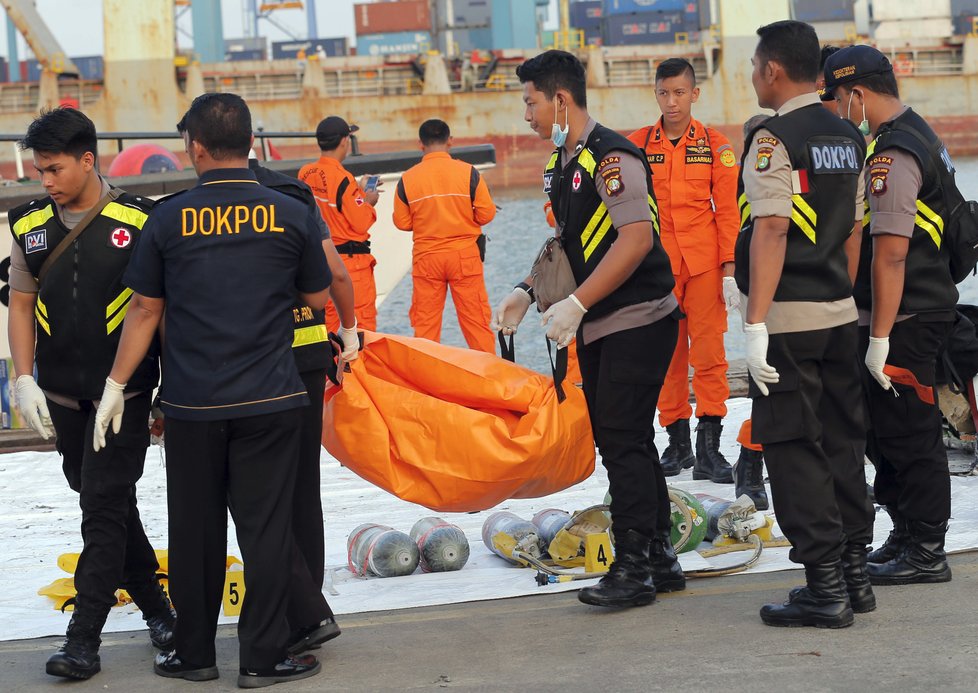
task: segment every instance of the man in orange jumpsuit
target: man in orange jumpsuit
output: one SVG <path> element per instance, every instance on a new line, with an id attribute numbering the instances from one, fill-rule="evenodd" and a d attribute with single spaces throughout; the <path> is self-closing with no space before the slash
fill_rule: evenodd
<path id="1" fill-rule="evenodd" d="M 717 131 L 691 118 L 691 108 L 699 94 L 692 65 L 683 58 L 671 58 L 660 63 L 656 70 L 655 93 L 662 115 L 659 121 L 628 136 L 631 141 L 646 151 L 659 207 L 662 243 L 670 258 L 675 284 L 675 294 L 686 319 L 681 322 L 677 346 L 658 401 L 660 423 L 666 427 L 670 441 L 661 458 L 664 475 L 671 476 L 692 465 L 694 479 L 709 479 L 718 483 L 733 483 L 732 467 L 718 450 L 729 390 L 723 336 L 728 324 L 725 306 L 730 309 L 738 305 L 740 296 L 733 279 L 734 244 L 739 228 L 740 217 L 737 205 L 737 160 L 729 140 Z M 695 458 L 690 441 L 689 419 L 693 412 L 689 402 L 688 369 L 691 364 L 694 370 L 693 383 L 698 423 Z"/>
<path id="2" fill-rule="evenodd" d="M 449 127 L 444 121 L 434 119 L 423 122 L 419 130 L 419 138 L 424 155 L 421 162 L 404 173 L 397 186 L 394 202 L 393 222 L 399 229 L 413 232 L 413 290 L 410 317 L 415 336 L 440 341 L 446 290 L 450 286 L 463 337 L 470 348 L 495 353 L 495 339 L 489 327 L 491 313 L 483 273 L 484 238 L 481 228 L 495 217 L 495 207 L 486 184 L 477 170 L 469 164 L 451 158 L 449 151 L 452 141 Z"/>
<path id="3" fill-rule="evenodd" d="M 310 187 L 329 229 L 337 251 L 341 257 L 353 283 L 357 324 L 361 329 L 376 330 L 376 289 L 373 272 L 376 261 L 370 251 L 369 230 L 376 220 L 375 206 L 379 198 L 379 190 L 363 191 L 362 186 L 341 164 L 351 151 L 351 134 L 359 129 L 337 116 L 329 116 L 320 122 L 316 131 L 316 139 L 321 151 L 321 158 L 300 168 L 298 178 Z M 333 303 L 329 302 L 326 307 L 326 325 L 332 333 L 340 329 L 340 320 Z"/>

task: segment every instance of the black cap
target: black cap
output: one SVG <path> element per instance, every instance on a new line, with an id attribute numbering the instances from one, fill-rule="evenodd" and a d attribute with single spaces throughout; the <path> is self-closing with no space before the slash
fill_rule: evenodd
<path id="1" fill-rule="evenodd" d="M 317 141 L 326 141 L 347 136 L 359 130 L 358 126 L 349 124 L 342 118 L 338 116 L 329 116 L 321 121 L 318 125 L 316 131 L 316 137 Z"/>
<path id="2" fill-rule="evenodd" d="M 834 89 L 841 85 L 871 76 L 884 74 L 893 70 L 891 63 L 885 55 L 874 47 L 866 45 L 854 45 L 839 50 L 828 57 L 824 66 L 825 88 L 825 95 L 832 97 Z"/>

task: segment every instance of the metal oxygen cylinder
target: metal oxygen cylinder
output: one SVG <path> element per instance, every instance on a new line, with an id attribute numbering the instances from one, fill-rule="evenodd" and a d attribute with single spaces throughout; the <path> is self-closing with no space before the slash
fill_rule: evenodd
<path id="1" fill-rule="evenodd" d="M 402 576 L 412 574 L 419 565 L 420 555 L 418 546 L 411 537 L 390 527 L 368 522 L 357 527 L 348 537 L 348 566 L 354 574 L 363 577 L 367 576 L 388 577 Z"/>
<path id="2" fill-rule="evenodd" d="M 716 537 L 721 535 L 718 525 L 719 518 L 730 506 L 733 502 L 728 500 L 707 494 L 696 493 L 695 496 L 703 506 L 707 515 L 707 527 L 705 539 L 712 542 Z"/>
<path id="3" fill-rule="evenodd" d="M 554 538 L 557 534 L 567 523 L 571 518 L 571 514 L 562 510 L 553 508 L 549 508 L 540 511 L 535 514 L 531 521 L 537 528 L 539 533 L 541 549 L 545 552 L 549 552 L 549 547 Z"/>
<path id="4" fill-rule="evenodd" d="M 459 570 L 464 566 L 470 556 L 470 549 L 466 536 L 460 528 L 437 517 L 429 517 L 416 521 L 410 532 L 410 537 L 417 543 L 420 553 L 420 566 L 423 572 L 443 572 Z"/>
<path id="5" fill-rule="evenodd" d="M 535 525 L 508 511 L 499 511 L 489 516 L 483 524 L 482 537 L 484 544 L 495 554 L 511 562 L 515 562 L 510 554 L 493 539 L 498 535 L 502 535 L 503 543 L 513 545 L 516 549 L 538 558 L 541 554 L 539 531 Z"/>

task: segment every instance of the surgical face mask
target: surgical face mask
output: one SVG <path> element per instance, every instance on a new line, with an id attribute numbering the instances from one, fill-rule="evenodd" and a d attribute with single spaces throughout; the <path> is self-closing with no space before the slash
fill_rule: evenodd
<path id="1" fill-rule="evenodd" d="M 862 119 L 858 126 L 858 130 L 865 136 L 870 135 L 870 126 L 866 117 L 865 102 L 863 102 L 862 109 Z M 847 107 L 847 120 L 852 120 L 850 116 L 852 98 L 855 93 L 854 91 L 850 93 L 850 98 Z"/>
<path id="2" fill-rule="evenodd" d="M 565 108 L 565 122 L 563 128 L 560 127 L 557 121 L 557 109 L 558 105 L 555 97 L 554 101 L 555 111 L 551 134 L 551 142 L 557 147 L 561 147 L 565 144 L 569 130 L 569 113 Z"/>

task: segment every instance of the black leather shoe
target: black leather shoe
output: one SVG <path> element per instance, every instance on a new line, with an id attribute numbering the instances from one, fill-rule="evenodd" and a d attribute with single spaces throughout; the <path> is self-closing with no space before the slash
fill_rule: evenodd
<path id="1" fill-rule="evenodd" d="M 82 680 L 89 679 L 100 671 L 100 658 L 98 651 L 101 643 L 100 632 L 104 617 L 100 619 L 93 618 L 91 614 L 86 615 L 76 602 L 76 611 L 72 616 L 66 631 L 66 640 L 62 645 L 46 662 L 46 673 L 53 676 Z"/>
<path id="2" fill-rule="evenodd" d="M 686 586 L 686 580 L 671 540 L 670 531 L 657 531 L 650 541 L 650 557 L 653 581 L 656 591 L 664 593 L 684 590 Z"/>
<path id="3" fill-rule="evenodd" d="M 660 462 L 664 476 L 676 476 L 683 470 L 693 466 L 695 461 L 691 444 L 689 419 L 680 419 L 665 427 L 670 441 L 660 457 Z"/>
<path id="4" fill-rule="evenodd" d="M 738 460 L 733 469 L 733 475 L 735 483 L 735 498 L 746 494 L 753 502 L 756 510 L 761 511 L 769 509 L 769 501 L 763 481 L 763 452 L 752 450 L 742 446 Z"/>
<path id="5" fill-rule="evenodd" d="M 765 624 L 773 626 L 788 627 L 811 626 L 825 628 L 844 628 L 854 623 L 854 616 L 845 587 L 841 560 L 831 563 L 805 565 L 807 586 L 792 591 L 787 601 L 782 604 L 767 604 L 760 609 L 760 617 Z"/>
<path id="6" fill-rule="evenodd" d="M 592 605 L 611 607 L 626 607 L 647 605 L 655 600 L 656 590 L 652 578 L 649 554 L 650 548 L 650 538 L 634 530 L 629 530 L 623 533 L 615 533 L 615 558 L 608 572 L 596 585 L 583 588 L 578 595 L 581 602 Z"/>
<path id="7" fill-rule="evenodd" d="M 894 506 L 883 506 L 891 518 L 893 527 L 883 545 L 869 553 L 867 559 L 869 563 L 885 563 L 898 557 L 902 552 L 909 540 L 909 531 L 906 520 Z"/>
<path id="8" fill-rule="evenodd" d="M 321 669 L 321 663 L 311 655 L 304 655 L 300 656 L 291 656 L 270 669 L 256 670 L 241 667 L 238 679 L 238 686 L 242 688 L 257 688 L 309 678 L 319 673 Z"/>
<path id="9" fill-rule="evenodd" d="M 733 483 L 733 469 L 719 450 L 722 428 L 719 417 L 700 417 L 697 427 L 695 462 L 693 468 L 692 476 L 694 480 L 709 480 L 715 483 Z"/>
<path id="10" fill-rule="evenodd" d="M 944 547 L 946 531 L 948 526 L 947 522 L 931 523 L 915 520 L 908 520 L 909 538 L 900 555 L 885 563 L 867 565 L 867 572 L 872 585 L 894 585 L 949 582 L 952 578 L 951 570 L 947 562 Z"/>
<path id="11" fill-rule="evenodd" d="M 288 655 L 295 655 L 309 650 L 319 648 L 322 644 L 339 636 L 342 632 L 332 616 L 320 623 L 294 632 L 290 638 L 287 650 Z"/>
<path id="12" fill-rule="evenodd" d="M 158 653 L 154 662 L 154 671 L 157 675 L 168 678 L 177 678 L 196 682 L 214 680 L 220 676 L 216 665 L 202 667 L 185 663 L 175 651 Z"/>

